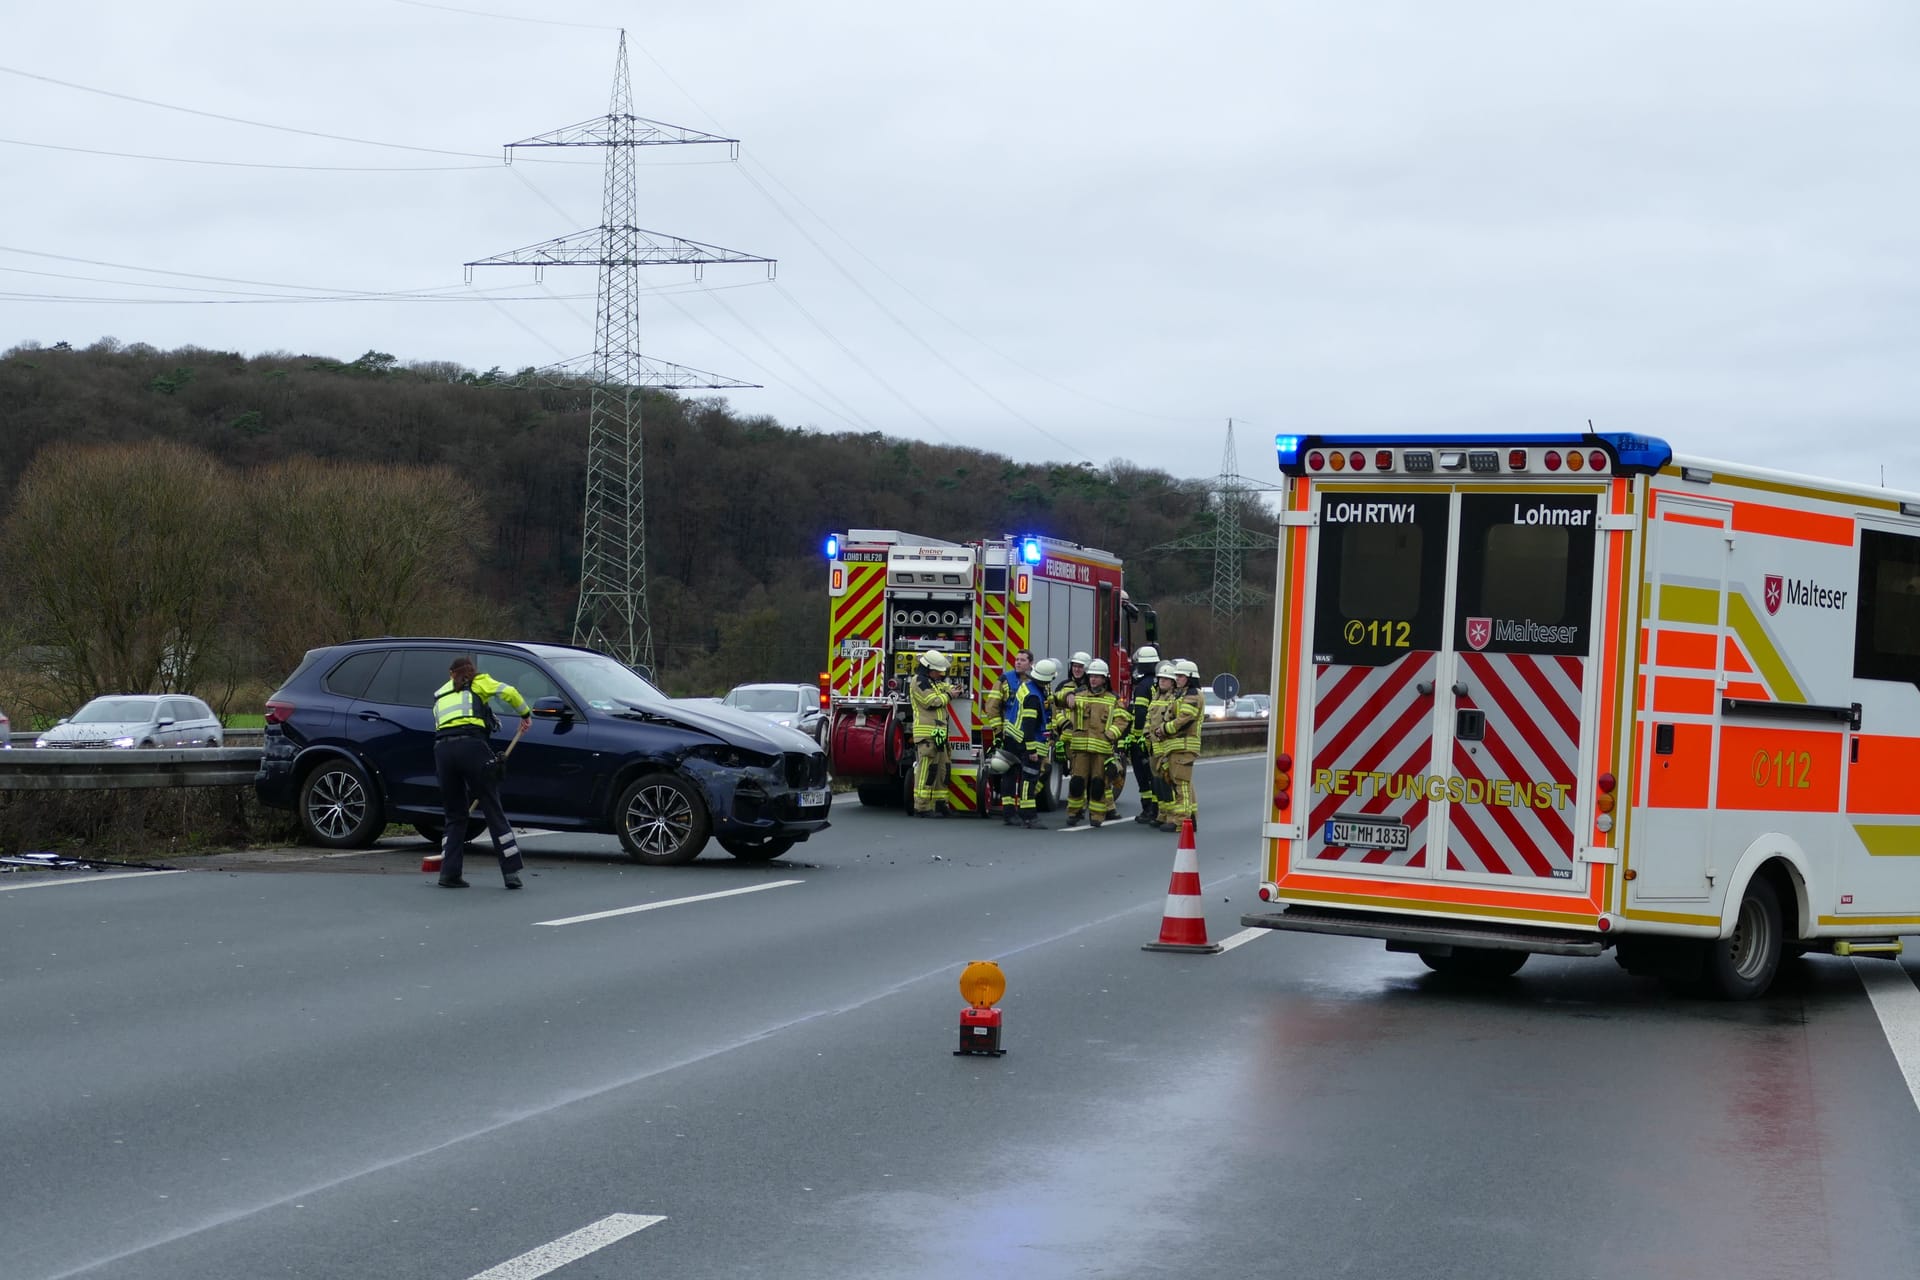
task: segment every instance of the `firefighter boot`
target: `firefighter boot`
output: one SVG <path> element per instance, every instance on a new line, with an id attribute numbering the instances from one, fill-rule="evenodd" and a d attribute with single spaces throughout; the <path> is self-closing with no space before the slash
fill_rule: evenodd
<path id="1" fill-rule="evenodd" d="M 1068 817 L 1064 825 L 1067 828 L 1072 828 L 1077 826 L 1081 823 L 1083 815 L 1079 812 L 1071 812 Z"/>

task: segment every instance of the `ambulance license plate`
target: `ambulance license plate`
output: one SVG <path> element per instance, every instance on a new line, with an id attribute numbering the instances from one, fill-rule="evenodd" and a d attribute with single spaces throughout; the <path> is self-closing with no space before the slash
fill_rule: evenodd
<path id="1" fill-rule="evenodd" d="M 829 802 L 829 789 L 825 787 L 803 791 L 800 799 L 801 807 L 808 808 L 826 806 Z"/>
<path id="2" fill-rule="evenodd" d="M 1410 828 L 1401 823 L 1336 817 L 1325 822 L 1322 842 L 1329 847 L 1375 849 L 1393 851 L 1406 851 L 1410 846 Z"/>

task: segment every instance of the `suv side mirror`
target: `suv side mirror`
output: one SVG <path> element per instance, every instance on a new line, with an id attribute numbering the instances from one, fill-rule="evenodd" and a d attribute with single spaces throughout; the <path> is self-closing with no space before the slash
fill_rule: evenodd
<path id="1" fill-rule="evenodd" d="M 557 719 L 563 722 L 570 721 L 574 714 L 563 698 L 556 696 L 535 698 L 531 704 L 533 715 L 537 717 Z"/>
<path id="2" fill-rule="evenodd" d="M 161 716 L 156 722 L 156 727 L 161 728 L 165 728 L 173 725 L 176 722 L 172 716 Z"/>

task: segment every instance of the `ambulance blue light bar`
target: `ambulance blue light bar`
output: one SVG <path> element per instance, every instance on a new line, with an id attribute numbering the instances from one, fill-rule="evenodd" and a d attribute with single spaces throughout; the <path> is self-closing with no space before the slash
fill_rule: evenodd
<path id="1" fill-rule="evenodd" d="M 1539 448 L 1603 449 L 1612 460 L 1611 475 L 1652 474 L 1672 460 L 1672 447 L 1662 439 L 1634 434 L 1603 432 L 1599 433 L 1548 433 L 1446 436 L 1409 434 L 1301 435 L 1276 435 L 1276 452 L 1279 471 L 1290 476 L 1309 475 L 1308 456 L 1315 452 L 1370 459 L 1383 450 L 1397 453 L 1407 449 L 1461 453 L 1464 460 L 1467 451 L 1534 447 Z M 1387 470 L 1377 465 L 1356 469 L 1364 472 Z M 1433 469 L 1408 466 L 1407 471 Z"/>
<path id="2" fill-rule="evenodd" d="M 837 535 L 829 535 L 825 542 L 825 556 L 830 560 L 838 559 L 839 554 L 839 544 Z"/>

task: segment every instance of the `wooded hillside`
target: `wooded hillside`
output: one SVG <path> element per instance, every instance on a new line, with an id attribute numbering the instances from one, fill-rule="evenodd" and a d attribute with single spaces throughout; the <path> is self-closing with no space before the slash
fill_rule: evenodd
<path id="1" fill-rule="evenodd" d="M 662 394 L 647 396 L 644 428 L 651 614 L 663 680 L 675 693 L 712 693 L 746 679 L 811 680 L 823 660 L 827 611 L 821 548 L 825 533 L 850 527 L 892 527 L 956 541 L 1004 533 L 1039 533 L 1109 549 L 1126 560 L 1130 595 L 1159 609 L 1164 647 L 1192 657 L 1208 672 L 1235 666 L 1247 688 L 1265 687 L 1270 611 L 1251 611 L 1232 635 L 1212 635 L 1206 607 L 1179 603 L 1212 584 L 1212 552 L 1146 555 L 1148 548 L 1213 527 L 1205 485 L 1117 459 L 1105 468 L 1027 463 L 979 451 L 880 435 L 809 431 L 742 414 L 721 401 Z M 402 364 L 377 351 L 350 362 L 280 352 L 251 357 L 193 348 L 168 351 L 104 341 L 84 349 L 21 347 L 0 356 L 0 520 L 12 510 L 18 485 L 42 450 L 55 443 L 117 445 L 164 440 L 209 455 L 239 492 L 269 467 L 301 458 L 339 464 L 453 468 L 481 498 L 466 583 L 490 610 L 489 634 L 526 639 L 568 639 L 577 585 L 584 478 L 586 391 L 577 387 L 531 388 L 496 370 L 481 375 L 449 364 Z M 1270 591 L 1274 561 L 1270 554 L 1248 557 L 1247 584 Z M 277 598 L 242 603 L 299 617 L 300 600 Z M 248 505 L 253 520 L 272 520 L 277 506 L 269 492 Z M 14 642 L 31 642 L 32 620 L 13 617 Z M 275 483 L 300 484 L 301 468 L 275 467 Z M 278 676 L 263 652 L 255 657 L 263 679 Z M 427 505 L 442 499 L 425 485 L 411 499 Z"/>

